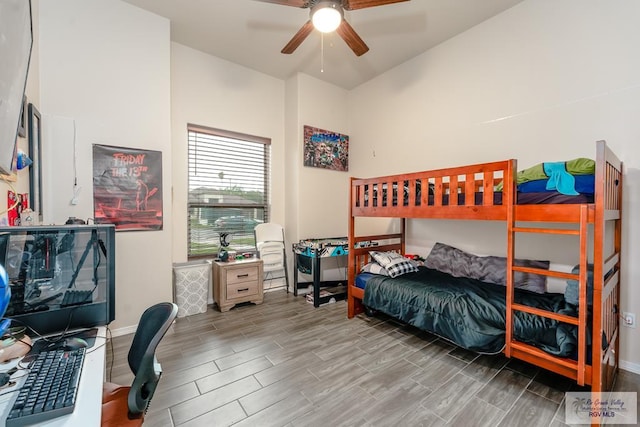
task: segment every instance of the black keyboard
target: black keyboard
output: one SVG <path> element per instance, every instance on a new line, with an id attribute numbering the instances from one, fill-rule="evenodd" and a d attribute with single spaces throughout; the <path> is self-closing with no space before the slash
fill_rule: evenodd
<path id="1" fill-rule="evenodd" d="M 72 413 L 75 407 L 78 386 L 80 379 L 85 353 L 85 348 L 80 349 L 47 351 L 39 353 L 37 358 L 32 364 L 25 382 L 20 391 L 7 417 L 6 427 L 24 426 L 52 419 L 67 414 Z"/>
<path id="2" fill-rule="evenodd" d="M 89 290 L 67 290 L 64 294 L 63 299 L 60 305 L 63 307 L 82 304 L 85 303 L 92 303 L 92 295 L 93 291 Z"/>

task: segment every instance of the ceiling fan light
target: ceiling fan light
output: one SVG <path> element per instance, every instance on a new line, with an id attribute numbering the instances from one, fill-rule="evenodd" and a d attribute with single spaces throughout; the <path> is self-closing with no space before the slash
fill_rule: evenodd
<path id="1" fill-rule="evenodd" d="M 315 28 L 323 33 L 327 33 L 335 31 L 338 28 L 342 21 L 342 12 L 337 8 L 335 3 L 331 2 L 325 6 L 315 8 L 312 12 L 312 21 Z"/>

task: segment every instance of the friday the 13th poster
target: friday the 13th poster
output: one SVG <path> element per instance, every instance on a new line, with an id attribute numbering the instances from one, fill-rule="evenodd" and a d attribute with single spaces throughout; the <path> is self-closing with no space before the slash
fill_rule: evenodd
<path id="1" fill-rule="evenodd" d="M 94 214 L 95 224 L 114 224 L 117 230 L 161 230 L 163 226 L 162 173 L 162 152 L 156 151 L 93 144 L 93 170 Z"/>

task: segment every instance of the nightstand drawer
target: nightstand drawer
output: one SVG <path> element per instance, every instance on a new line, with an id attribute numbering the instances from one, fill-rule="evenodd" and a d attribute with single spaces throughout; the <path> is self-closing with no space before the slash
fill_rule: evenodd
<path id="1" fill-rule="evenodd" d="M 258 266 L 249 266 L 245 268 L 240 268 L 228 269 L 226 272 L 226 281 L 227 285 L 246 282 L 256 282 L 258 278 Z"/>
<path id="2" fill-rule="evenodd" d="M 258 287 L 258 281 L 249 282 L 232 284 L 227 284 L 227 299 L 231 299 L 240 298 L 253 295 L 258 295 L 259 292 Z"/>

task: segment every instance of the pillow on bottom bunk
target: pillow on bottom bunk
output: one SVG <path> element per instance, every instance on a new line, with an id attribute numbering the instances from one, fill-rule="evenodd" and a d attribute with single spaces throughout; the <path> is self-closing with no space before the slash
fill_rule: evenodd
<path id="1" fill-rule="evenodd" d="M 390 276 L 389 275 L 386 269 L 376 262 L 370 262 L 362 267 L 360 273 L 368 273 L 386 276 Z"/>
<path id="2" fill-rule="evenodd" d="M 566 302 L 576 306 L 580 305 L 579 304 L 579 282 L 576 280 L 571 279 L 567 280 L 567 284 L 564 295 L 564 298 Z M 588 264 L 587 271 L 587 300 L 588 306 L 593 306 L 593 264 Z M 579 265 L 576 265 L 571 272 L 573 274 L 579 274 Z"/>
<path id="3" fill-rule="evenodd" d="M 384 268 L 390 277 L 396 277 L 408 273 L 418 271 L 418 265 L 412 260 L 406 258 L 402 255 L 393 251 L 386 252 L 370 251 L 369 253 L 376 263 L 377 263 Z"/>
<path id="4" fill-rule="evenodd" d="M 425 266 L 451 275 L 455 277 L 466 277 L 490 283 L 501 285 L 506 285 L 506 258 L 494 256 L 479 256 L 465 252 L 457 248 L 441 243 L 436 243 L 425 261 Z M 514 284 L 516 288 L 522 289 L 538 293 L 546 293 L 546 276 L 520 272 L 516 272 L 514 276 Z M 513 265 L 549 270 L 550 261 L 543 261 L 516 259 Z"/>

